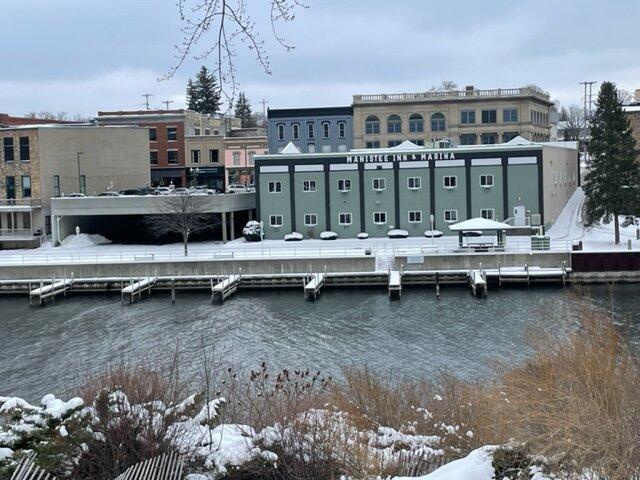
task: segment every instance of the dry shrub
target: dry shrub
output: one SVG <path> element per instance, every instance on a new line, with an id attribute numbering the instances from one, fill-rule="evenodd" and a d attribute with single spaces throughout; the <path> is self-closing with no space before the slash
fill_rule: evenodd
<path id="1" fill-rule="evenodd" d="M 539 332 L 535 338 L 535 355 L 522 366 L 502 372 L 499 388 L 488 407 L 495 420 L 493 431 L 494 438 L 506 440 L 511 437 L 530 446 L 533 452 L 551 458 L 558 469 L 572 470 L 589 469 L 607 479 L 628 479 L 640 472 L 640 360 L 630 350 L 628 342 L 609 316 L 585 301 L 578 303 L 579 329 L 559 334 Z"/>

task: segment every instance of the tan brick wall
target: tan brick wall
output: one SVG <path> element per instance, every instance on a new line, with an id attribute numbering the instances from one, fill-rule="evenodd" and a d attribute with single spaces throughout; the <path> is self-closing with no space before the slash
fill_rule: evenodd
<path id="1" fill-rule="evenodd" d="M 21 177 L 28 174 L 31 178 L 31 197 L 36 199 L 41 198 L 40 163 L 40 157 L 38 131 L 35 129 L 18 129 L 16 130 L 0 131 L 0 199 L 7 199 L 7 176 L 15 176 L 16 198 L 22 198 Z M 14 153 L 14 162 L 6 162 L 4 155 L 4 138 L 13 137 Z M 29 161 L 20 161 L 20 137 L 29 137 Z"/>

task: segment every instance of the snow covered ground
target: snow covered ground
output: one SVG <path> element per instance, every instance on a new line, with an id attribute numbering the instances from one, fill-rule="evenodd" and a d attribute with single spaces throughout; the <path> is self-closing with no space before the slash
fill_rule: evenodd
<path id="1" fill-rule="evenodd" d="M 77 239 L 75 235 L 66 238 L 62 246 L 54 247 L 50 244 L 45 244 L 39 248 L 27 250 L 0 250 L 0 265 L 55 263 L 93 263 L 130 261 L 200 261 L 218 259 L 269 258 L 350 256 L 365 255 L 365 249 L 371 249 L 373 255 L 422 255 L 451 253 L 457 250 L 457 236 L 446 236 L 438 238 L 413 237 L 405 238 L 359 238 L 339 239 L 329 241 L 317 239 L 288 242 L 281 240 L 266 240 L 262 242 L 247 242 L 242 238 L 223 244 L 219 241 L 197 242 L 189 244 L 189 257 L 184 257 L 182 243 L 162 245 L 129 245 L 106 243 L 107 239 L 98 235 L 81 234 Z M 581 225 L 584 194 L 579 188 L 570 199 L 554 224 L 547 232 L 551 239 L 551 249 L 557 251 L 569 251 L 573 242 L 582 241 L 584 250 L 594 251 L 627 250 L 627 241 L 632 240 L 632 249 L 640 251 L 640 241 L 636 240 L 636 226 L 621 228 L 621 245 L 614 245 L 613 223 L 587 228 Z M 507 237 L 507 252 L 528 252 L 531 240 L 527 237 Z M 473 242 L 494 242 L 494 237 L 476 237 Z"/>

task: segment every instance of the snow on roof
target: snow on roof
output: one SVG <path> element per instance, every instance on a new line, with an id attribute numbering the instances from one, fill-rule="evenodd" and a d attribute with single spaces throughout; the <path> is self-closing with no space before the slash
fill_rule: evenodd
<path id="1" fill-rule="evenodd" d="M 504 145 L 530 145 L 534 142 L 532 142 L 519 135 L 509 141 L 504 143 Z"/>
<path id="2" fill-rule="evenodd" d="M 394 147 L 391 147 L 390 150 L 413 150 L 417 149 L 424 148 L 423 146 L 419 146 L 411 141 L 405 140 L 400 144 Z"/>
<path id="3" fill-rule="evenodd" d="M 492 220 L 477 217 L 454 224 L 449 226 L 449 229 L 452 231 L 495 230 L 503 230 L 512 229 L 513 227 L 505 223 L 499 222 Z"/>
<path id="4" fill-rule="evenodd" d="M 280 154 L 297 154 L 301 153 L 299 149 L 295 146 L 293 142 L 289 142 L 283 149 Z"/>
<path id="5" fill-rule="evenodd" d="M 631 106 L 624 106 L 623 108 L 625 112 L 640 112 L 640 105 L 635 105 Z"/>

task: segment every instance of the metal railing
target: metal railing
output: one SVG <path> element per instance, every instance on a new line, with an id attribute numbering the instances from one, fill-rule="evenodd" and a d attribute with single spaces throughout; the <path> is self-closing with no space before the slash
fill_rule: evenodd
<path id="1" fill-rule="evenodd" d="M 17 237 L 25 237 L 33 238 L 40 233 L 33 229 L 0 229 L 0 239 L 6 238 L 13 239 Z"/>
<path id="2" fill-rule="evenodd" d="M 7 251 L 0 255 L 0 265 L 78 264 L 180 262 L 270 259 L 321 258 L 377 257 L 378 255 L 389 256 L 425 256 L 458 254 L 463 255 L 493 253 L 570 252 L 572 247 L 571 241 L 550 241 L 548 249 L 532 250 L 530 241 L 510 241 L 505 245 L 459 246 L 456 239 L 450 243 L 426 243 L 404 245 L 390 244 L 373 244 L 334 246 L 260 246 L 231 248 L 227 247 L 206 249 L 194 246 L 186 257 L 180 247 L 173 250 L 118 250 L 108 251 L 109 246 L 105 250 L 90 252 L 69 251 L 62 249 L 55 249 L 42 253 L 33 251 L 24 253 L 14 253 Z"/>
<path id="3" fill-rule="evenodd" d="M 385 94 L 354 95 L 353 99 L 354 103 L 395 102 L 432 100 L 447 99 L 487 97 L 529 96 L 539 97 L 547 100 L 551 97 L 544 92 L 530 88 L 511 88 L 509 89 L 462 90 L 440 91 L 434 91 L 411 93 Z"/>
<path id="4" fill-rule="evenodd" d="M 42 203 L 40 198 L 20 198 L 18 199 L 0 199 L 0 206 L 23 206 L 40 207 Z"/>

